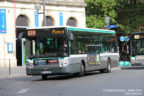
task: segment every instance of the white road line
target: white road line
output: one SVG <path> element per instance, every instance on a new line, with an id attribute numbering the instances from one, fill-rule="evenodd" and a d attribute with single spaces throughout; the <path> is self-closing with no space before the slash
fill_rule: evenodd
<path id="1" fill-rule="evenodd" d="M 19 90 L 16 94 L 25 94 L 29 89 L 28 87 L 27 89 L 23 89 Z"/>
<path id="2" fill-rule="evenodd" d="M 120 70 L 122 68 L 118 67 L 114 67 L 114 68 L 111 69 L 113 70 Z"/>

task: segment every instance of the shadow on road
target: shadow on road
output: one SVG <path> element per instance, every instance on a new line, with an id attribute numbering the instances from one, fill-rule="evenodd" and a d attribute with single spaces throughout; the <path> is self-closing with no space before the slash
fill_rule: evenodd
<path id="1" fill-rule="evenodd" d="M 44 81 L 48 81 L 52 80 L 50 81 L 59 80 L 65 80 L 79 78 L 86 78 L 90 76 L 104 74 L 108 74 L 106 73 L 101 73 L 98 71 L 94 71 L 90 72 L 84 73 L 86 74 L 82 77 L 80 77 L 73 75 L 63 75 L 51 76 L 47 76 L 49 77 L 45 80 L 42 79 L 41 76 L 22 76 L 7 78 L 3 78 L 3 80 L 7 80 L 18 81 L 30 81 L 35 82 Z"/>
<path id="2" fill-rule="evenodd" d="M 94 72 L 90 72 L 84 73 L 86 74 L 82 77 L 80 77 L 73 75 L 63 75 L 51 76 L 47 76 L 49 77 L 45 80 L 41 79 L 41 78 L 38 80 L 33 80 L 33 82 L 38 81 L 43 81 L 56 80 L 65 80 L 77 78 L 85 78 L 86 77 L 87 78 L 89 76 L 103 74 L 98 71 L 92 71 Z"/>

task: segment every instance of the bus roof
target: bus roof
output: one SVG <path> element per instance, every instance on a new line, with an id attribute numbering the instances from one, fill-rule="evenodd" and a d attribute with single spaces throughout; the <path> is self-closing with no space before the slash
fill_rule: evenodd
<path id="1" fill-rule="evenodd" d="M 117 33 L 113 30 L 101 29 L 99 29 L 95 28 L 97 29 L 91 28 L 80 28 L 76 27 L 62 26 L 57 26 L 59 27 L 53 26 L 48 26 L 44 27 L 37 27 L 31 28 L 27 28 L 27 30 L 38 29 L 42 29 L 55 28 L 65 28 L 69 31 L 78 31 L 87 32 L 91 32 L 104 33 L 115 34 Z"/>
<path id="2" fill-rule="evenodd" d="M 143 32 L 137 32 L 131 33 L 132 35 L 135 34 L 144 34 L 144 30 Z"/>

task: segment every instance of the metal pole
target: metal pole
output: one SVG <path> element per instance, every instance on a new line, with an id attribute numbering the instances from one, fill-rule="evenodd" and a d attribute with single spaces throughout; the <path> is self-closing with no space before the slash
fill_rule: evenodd
<path id="1" fill-rule="evenodd" d="M 45 9 L 45 0 L 43 0 L 43 18 L 44 26 L 46 26 L 46 22 Z"/>
<path id="2" fill-rule="evenodd" d="M 16 29 L 16 1 L 14 0 L 14 19 L 15 31 L 15 38 L 17 36 Z"/>
<path id="3" fill-rule="evenodd" d="M 9 60 L 9 75 L 11 75 L 11 70 L 10 59 Z"/>

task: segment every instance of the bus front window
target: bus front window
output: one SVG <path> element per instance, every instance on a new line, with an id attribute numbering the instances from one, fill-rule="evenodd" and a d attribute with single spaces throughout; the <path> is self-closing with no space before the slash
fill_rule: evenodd
<path id="1" fill-rule="evenodd" d="M 138 40 L 133 40 L 132 43 L 132 54 L 133 56 L 138 55 L 144 55 L 144 40 L 140 39 Z"/>
<path id="2" fill-rule="evenodd" d="M 66 38 L 62 37 L 52 37 L 46 38 L 40 37 L 42 38 L 35 38 L 29 41 L 31 41 L 30 43 L 32 44 L 28 44 L 32 46 L 31 49 L 31 53 L 30 57 L 34 58 L 35 57 L 43 57 L 41 58 L 50 57 L 63 57 L 68 56 L 68 48 Z M 29 50 L 28 47 L 27 49 Z"/>

